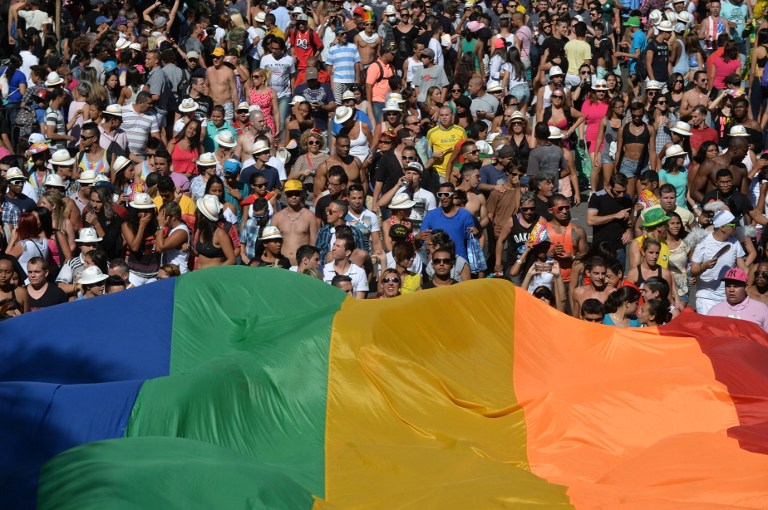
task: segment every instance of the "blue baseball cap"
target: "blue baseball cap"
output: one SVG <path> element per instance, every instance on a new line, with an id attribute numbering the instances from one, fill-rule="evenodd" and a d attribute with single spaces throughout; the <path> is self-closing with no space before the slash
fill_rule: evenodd
<path id="1" fill-rule="evenodd" d="M 117 69 L 117 63 L 113 61 L 109 61 L 105 62 L 103 67 L 103 71 L 105 74 Z"/>
<path id="2" fill-rule="evenodd" d="M 105 23 L 112 23 L 112 20 L 113 19 L 102 16 L 100 16 L 95 20 L 95 24 L 98 25 Z"/>

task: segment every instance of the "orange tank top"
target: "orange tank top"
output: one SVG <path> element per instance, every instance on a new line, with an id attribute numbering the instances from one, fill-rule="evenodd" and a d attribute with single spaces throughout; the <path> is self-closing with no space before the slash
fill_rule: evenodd
<path id="1" fill-rule="evenodd" d="M 560 243 L 563 247 L 566 253 L 570 254 L 572 258 L 560 258 L 553 255 L 553 257 L 557 260 L 560 267 L 562 281 L 566 283 L 570 282 L 573 261 L 573 257 L 575 255 L 572 238 L 572 225 L 569 223 L 565 230 L 564 234 L 559 234 L 551 227 L 551 223 L 547 223 L 546 227 L 550 242 L 554 245 Z"/>

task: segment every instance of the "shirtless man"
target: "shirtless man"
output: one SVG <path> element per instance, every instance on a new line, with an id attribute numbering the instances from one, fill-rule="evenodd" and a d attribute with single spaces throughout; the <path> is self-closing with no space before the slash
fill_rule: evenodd
<path id="1" fill-rule="evenodd" d="M 752 273 L 752 284 L 748 286 L 747 291 L 749 297 L 756 300 L 764 303 L 768 305 L 768 261 L 765 260 L 758 263 Z"/>
<path id="2" fill-rule="evenodd" d="M 305 198 L 302 183 L 297 180 L 288 180 L 284 186 L 284 193 L 286 197 L 287 207 L 274 214 L 271 224 L 279 229 L 283 236 L 282 254 L 290 260 L 292 265 L 297 265 L 296 254 L 297 249 L 304 245 L 315 245 L 318 229 L 318 225 L 312 213 L 304 205 Z"/>
<path id="3" fill-rule="evenodd" d="M 206 84 L 214 104 L 223 106 L 225 110 L 225 120 L 231 123 L 234 118 L 235 102 L 238 97 L 235 75 L 233 70 L 229 67 L 223 65 L 225 53 L 224 48 L 216 48 L 212 53 L 213 65 L 207 68 L 206 73 Z"/>
<path id="4" fill-rule="evenodd" d="M 733 186 L 743 194 L 747 196 L 749 180 L 746 169 L 742 162 L 748 151 L 748 141 L 743 137 L 731 137 L 728 144 L 728 150 L 714 158 L 706 160 L 702 163 L 697 172 L 690 188 L 690 194 L 694 201 L 701 203 L 705 193 L 715 188 L 716 184 L 716 172 L 722 168 L 729 168 L 733 177 Z"/>
<path id="5" fill-rule="evenodd" d="M 342 167 L 349 178 L 349 183 L 358 183 L 363 184 L 366 179 L 362 172 L 362 164 L 357 157 L 349 155 L 350 145 L 350 137 L 341 134 L 336 137 L 335 148 L 335 154 L 331 155 L 330 158 L 317 167 L 316 174 L 314 178 L 314 185 L 313 192 L 315 196 L 320 196 L 325 189 L 326 185 L 328 168 L 338 165 Z"/>
<path id="6" fill-rule="evenodd" d="M 238 137 L 236 146 L 233 154 L 236 159 L 243 160 L 243 155 L 247 160 L 250 156 L 250 151 L 252 146 L 255 142 L 257 137 L 261 136 L 265 136 L 270 139 L 271 154 L 274 155 L 275 151 L 274 137 L 271 132 L 265 125 L 263 112 L 257 110 L 249 112 L 249 125 L 245 126 L 242 132 Z M 285 255 L 285 241 L 284 239 L 283 252 Z M 284 233 L 282 228 L 280 231 Z"/>
<path id="7" fill-rule="evenodd" d="M 694 75 L 694 81 L 695 87 L 684 93 L 681 102 L 680 111 L 680 115 L 683 116 L 691 115 L 695 106 L 700 105 L 707 107 L 709 103 L 708 84 L 707 72 L 702 70 L 703 71 L 696 71 Z"/>
<path id="8" fill-rule="evenodd" d="M 655 129 L 644 122 L 643 117 L 645 111 L 642 103 L 634 102 L 630 107 L 631 120 L 627 122 L 619 129 L 616 152 L 619 162 L 618 171 L 628 177 L 627 191 L 633 198 L 640 193 L 638 182 L 639 174 L 648 169 L 658 169 L 657 155 L 653 147 L 655 147 Z"/>
<path id="9" fill-rule="evenodd" d="M 374 21 L 368 20 L 363 23 L 364 31 L 359 33 L 354 37 L 353 42 L 357 45 L 361 60 L 360 65 L 363 70 L 376 60 L 382 41 L 380 36 L 375 30 L 375 26 Z"/>
<path id="10" fill-rule="evenodd" d="M 590 285 L 577 287 L 573 290 L 572 299 L 572 315 L 576 317 L 580 317 L 580 309 L 583 302 L 587 299 L 594 298 L 605 304 L 607 298 L 615 289 L 609 285 L 606 278 L 607 266 L 605 260 L 600 257 L 596 256 L 587 260 L 585 264 L 585 275 L 590 276 Z"/>
<path id="11" fill-rule="evenodd" d="M 463 207 L 479 220 L 481 229 L 484 229 L 488 224 L 490 220 L 487 212 L 485 195 L 477 192 L 480 181 L 480 172 L 478 163 L 468 163 L 463 164 L 461 171 L 461 181 L 456 189 L 465 192 L 467 197 L 467 204 Z"/>

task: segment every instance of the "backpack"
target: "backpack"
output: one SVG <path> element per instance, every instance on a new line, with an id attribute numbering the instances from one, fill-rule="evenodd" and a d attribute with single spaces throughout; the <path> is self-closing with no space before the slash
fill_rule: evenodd
<path id="1" fill-rule="evenodd" d="M 181 102 L 181 98 L 186 97 L 189 92 L 190 86 L 190 72 L 186 69 L 181 69 L 182 77 L 177 86 L 177 90 L 173 92 L 176 99 L 177 104 Z"/>
<path id="2" fill-rule="evenodd" d="M 400 91 L 400 79 L 395 72 L 391 77 L 385 78 L 388 80 L 389 86 L 392 91 Z M 380 83 L 384 78 L 384 70 L 382 65 L 378 59 L 374 62 L 379 68 L 380 76 L 375 80 L 374 85 Z"/>
<path id="3" fill-rule="evenodd" d="M 19 108 L 14 123 L 19 128 L 19 137 L 27 137 L 34 132 L 37 124 L 37 117 L 33 108 L 29 106 L 24 106 Z"/>
<path id="4" fill-rule="evenodd" d="M 768 87 L 768 65 L 767 65 L 765 66 L 764 66 L 761 78 L 761 85 L 764 87 Z"/>

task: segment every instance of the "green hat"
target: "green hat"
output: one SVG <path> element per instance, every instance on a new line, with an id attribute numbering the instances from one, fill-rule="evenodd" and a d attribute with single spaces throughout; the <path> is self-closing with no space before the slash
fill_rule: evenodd
<path id="1" fill-rule="evenodd" d="M 623 26 L 628 27 L 640 27 L 641 25 L 641 21 L 639 17 L 635 16 L 628 18 L 627 21 L 623 23 Z"/>
<path id="2" fill-rule="evenodd" d="M 670 217 L 665 214 L 663 210 L 659 207 L 650 209 L 644 215 L 642 227 L 645 228 L 654 227 L 667 222 L 670 220 Z"/>

